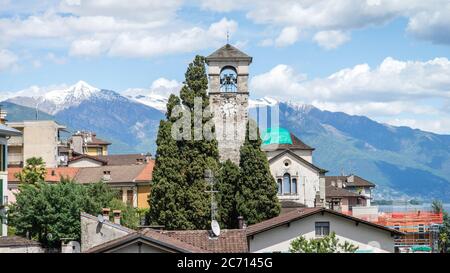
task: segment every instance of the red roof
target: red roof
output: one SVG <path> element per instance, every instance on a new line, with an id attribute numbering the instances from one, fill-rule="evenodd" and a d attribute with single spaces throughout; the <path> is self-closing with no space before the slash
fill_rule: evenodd
<path id="1" fill-rule="evenodd" d="M 79 170 L 79 168 L 67 167 L 60 167 L 56 168 L 46 168 L 47 171 L 45 181 L 48 182 L 59 182 L 62 176 L 63 177 L 67 177 L 71 179 L 75 177 Z M 20 180 L 15 177 L 15 174 L 21 172 L 22 168 L 18 167 L 9 167 L 8 170 L 8 182 L 10 182 L 14 183 L 14 182 L 18 183 L 19 181 Z"/>
<path id="2" fill-rule="evenodd" d="M 370 226 L 383 230 L 391 232 L 393 234 L 400 235 L 404 235 L 404 233 L 398 231 L 384 226 L 351 216 L 332 210 L 320 207 L 316 207 L 314 208 L 300 208 L 292 211 L 253 225 L 250 225 L 247 229 L 247 235 L 251 236 L 252 235 L 260 233 L 292 222 L 309 216 L 318 213 L 325 213 L 325 212 L 348 219 L 354 221 L 358 223 L 363 223 Z"/>
<path id="3" fill-rule="evenodd" d="M 137 181 L 151 181 L 152 179 L 152 175 L 155 164 L 155 161 L 153 160 L 149 160 L 148 163 L 145 163 L 146 166 L 135 179 Z"/>

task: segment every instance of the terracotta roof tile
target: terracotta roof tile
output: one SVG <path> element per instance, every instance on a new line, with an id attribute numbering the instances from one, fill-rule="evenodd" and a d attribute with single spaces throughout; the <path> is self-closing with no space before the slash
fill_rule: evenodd
<path id="1" fill-rule="evenodd" d="M 101 158 L 97 156 L 93 156 L 85 154 L 81 154 L 81 155 L 76 156 L 70 159 L 69 162 L 74 162 L 83 159 L 87 158 L 92 160 L 97 161 L 102 164 L 105 165 L 108 163 L 106 160 L 102 159 Z"/>
<path id="2" fill-rule="evenodd" d="M 327 198 L 330 197 L 354 197 L 367 198 L 364 196 L 345 189 L 334 186 L 326 186 L 325 189 L 326 194 L 325 194 Z"/>
<path id="3" fill-rule="evenodd" d="M 149 162 L 145 164 L 145 167 L 135 179 L 137 181 L 151 181 L 152 179 L 152 175 L 155 164 L 155 162 L 154 160 L 150 160 Z"/>
<path id="4" fill-rule="evenodd" d="M 94 247 L 86 251 L 88 253 L 98 253 L 107 252 L 115 248 L 131 242 L 137 240 L 143 240 L 161 246 L 161 247 L 169 249 L 170 252 L 193 253 L 199 253 L 210 252 L 181 241 L 175 238 L 166 235 L 162 233 L 155 230 L 149 229 L 145 229 L 138 232 L 134 232 L 124 236 L 104 243 Z"/>
<path id="5" fill-rule="evenodd" d="M 172 237 L 189 244 L 202 249 L 209 252 L 220 253 L 241 253 L 248 252 L 248 247 L 246 235 L 246 230 L 233 229 L 235 230 L 222 230 L 220 236 L 216 237 L 211 237 L 210 231 L 204 230 L 190 230 L 168 231 L 159 231 L 168 236 Z"/>
<path id="6" fill-rule="evenodd" d="M 235 59 L 242 60 L 250 62 L 252 61 L 252 57 L 251 57 L 230 44 L 227 44 L 215 51 L 213 53 L 206 57 L 206 62 L 227 59 L 231 59 L 229 58 Z"/>
<path id="7" fill-rule="evenodd" d="M 56 168 L 47 168 L 46 178 L 46 182 L 59 182 L 62 176 L 63 177 L 67 177 L 71 179 L 73 179 L 77 174 L 79 170 L 79 168 L 67 167 L 60 167 Z M 15 176 L 15 174 L 21 172 L 22 168 L 18 167 L 9 167 L 8 170 L 8 182 L 17 183 L 20 181 Z"/>
<path id="8" fill-rule="evenodd" d="M 139 162 L 145 162 L 146 156 L 147 155 L 139 154 L 113 154 L 115 155 L 97 156 L 96 157 L 107 162 L 107 165 L 131 165 L 135 164 Z"/>
<path id="9" fill-rule="evenodd" d="M 76 176 L 75 175 L 75 180 L 80 183 L 91 183 L 101 181 L 104 177 L 105 171 L 108 171 L 110 174 L 110 180 L 105 180 L 106 183 L 117 183 L 140 182 L 150 182 L 150 180 L 141 180 L 137 181 L 136 178 L 146 169 L 148 164 L 140 164 L 138 165 L 131 165 L 111 166 L 105 165 L 107 166 L 93 167 L 80 168 Z"/>
<path id="10" fill-rule="evenodd" d="M 246 229 L 247 233 L 247 236 L 249 236 L 269 230 L 289 223 L 309 216 L 320 212 L 324 213 L 328 213 L 351 220 L 359 223 L 363 223 L 372 227 L 391 232 L 392 234 L 401 235 L 405 235 L 402 232 L 377 224 L 358 218 L 351 216 L 332 210 L 320 207 L 314 208 L 301 208 L 278 216 L 256 224 L 250 226 Z"/>
<path id="11" fill-rule="evenodd" d="M 373 187 L 377 186 L 373 183 L 356 175 L 351 175 L 347 176 L 326 176 L 325 178 L 325 182 L 328 187 L 333 181 L 336 182 L 340 180 L 348 186 L 367 187 Z M 353 176 L 353 180 L 351 183 L 352 178 Z"/>
<path id="12" fill-rule="evenodd" d="M 30 240 L 23 237 L 15 236 L 0 236 L 0 247 L 8 247 L 27 246 L 40 246 L 40 243 L 36 241 Z"/>

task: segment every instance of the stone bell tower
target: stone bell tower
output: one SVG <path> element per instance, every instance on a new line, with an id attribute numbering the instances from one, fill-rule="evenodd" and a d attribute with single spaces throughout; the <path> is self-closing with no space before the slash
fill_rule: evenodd
<path id="1" fill-rule="evenodd" d="M 248 121 L 248 105 L 249 93 L 248 86 L 249 66 L 252 61 L 251 57 L 229 44 L 226 45 L 217 50 L 206 58 L 206 62 L 208 67 L 210 104 L 214 119 L 216 135 L 221 162 L 229 159 L 234 163 L 239 164 L 240 156 L 240 148 L 245 141 L 246 125 Z"/>

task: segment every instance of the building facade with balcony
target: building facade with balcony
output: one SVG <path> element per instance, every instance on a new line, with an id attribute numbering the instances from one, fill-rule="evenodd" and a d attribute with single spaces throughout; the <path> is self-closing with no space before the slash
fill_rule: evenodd
<path id="1" fill-rule="evenodd" d="M 7 166 L 8 162 L 8 138 L 20 136 L 21 132 L 12 128 L 7 127 L 3 124 L 0 124 L 0 236 L 7 236 L 6 210 L 6 206 L 8 203 L 7 193 L 8 189 L 8 170 Z"/>
<path id="2" fill-rule="evenodd" d="M 12 136 L 8 141 L 8 146 L 9 166 L 23 166 L 28 158 L 35 157 L 42 157 L 47 167 L 53 168 L 59 166 L 60 156 L 60 151 L 61 141 L 60 136 L 62 132 L 66 130 L 66 127 L 51 120 L 38 120 L 32 121 L 13 122 L 7 123 L 8 126 L 21 132 L 21 135 L 17 136 Z"/>

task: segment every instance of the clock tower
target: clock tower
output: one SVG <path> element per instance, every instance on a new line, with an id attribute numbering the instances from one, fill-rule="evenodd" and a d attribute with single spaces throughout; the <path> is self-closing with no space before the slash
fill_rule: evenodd
<path id="1" fill-rule="evenodd" d="M 248 86 L 249 66 L 252 62 L 252 58 L 235 47 L 227 43 L 226 45 L 217 50 L 206 58 L 206 62 L 208 66 L 209 88 L 209 93 L 211 110 L 214 116 L 215 131 L 218 142 L 218 147 L 221 161 L 225 161 L 229 159 L 236 164 L 239 164 L 240 156 L 240 149 L 245 139 L 246 127 L 248 120 L 248 105 L 249 93 Z"/>

